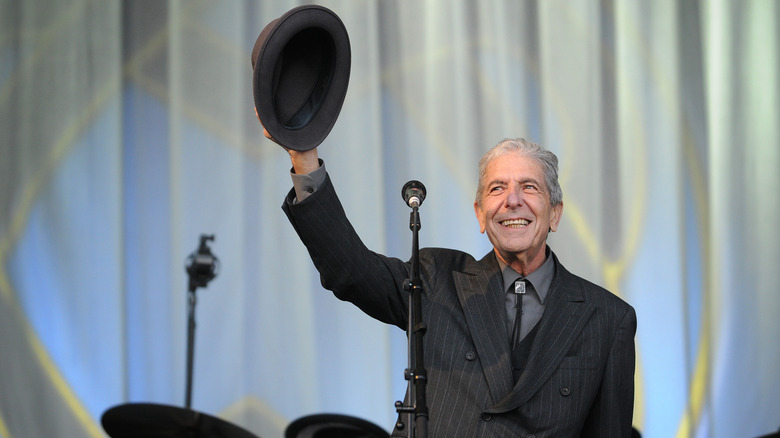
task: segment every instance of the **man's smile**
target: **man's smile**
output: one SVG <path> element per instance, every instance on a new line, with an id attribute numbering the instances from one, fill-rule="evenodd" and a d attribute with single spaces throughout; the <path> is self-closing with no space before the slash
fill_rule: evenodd
<path id="1" fill-rule="evenodd" d="M 526 219 L 507 219 L 509 220 L 500 221 L 500 224 L 506 227 L 513 228 L 520 228 L 529 225 L 530 221 Z"/>

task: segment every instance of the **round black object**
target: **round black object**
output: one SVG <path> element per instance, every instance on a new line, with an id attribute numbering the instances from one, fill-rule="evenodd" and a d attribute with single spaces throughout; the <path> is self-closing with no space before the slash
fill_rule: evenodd
<path id="1" fill-rule="evenodd" d="M 112 407 L 102 414 L 101 421 L 104 429 L 111 438 L 168 438 L 177 437 L 200 438 L 257 438 L 256 436 L 240 427 L 215 417 L 189 409 L 165 405 L 149 403 L 129 403 Z"/>
<path id="2" fill-rule="evenodd" d="M 329 9 L 315 4 L 293 8 L 266 26 L 256 40 L 251 57 L 253 72 L 253 90 L 255 106 L 262 125 L 277 142 L 287 148 L 302 151 L 313 149 L 325 139 L 336 122 L 345 98 L 350 74 L 351 52 L 347 31 L 339 17 Z"/>
<path id="3" fill-rule="evenodd" d="M 285 438 L 389 438 L 389 433 L 373 423 L 362 419 L 345 415 L 335 414 L 316 414 L 299 418 L 288 425 L 285 431 Z"/>

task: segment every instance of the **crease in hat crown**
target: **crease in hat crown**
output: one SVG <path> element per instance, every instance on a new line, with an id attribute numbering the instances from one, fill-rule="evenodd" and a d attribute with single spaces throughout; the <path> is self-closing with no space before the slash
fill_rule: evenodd
<path id="1" fill-rule="evenodd" d="M 334 126 L 342 107 L 348 86 L 350 72 L 351 52 L 348 34 L 342 20 L 332 11 L 319 5 L 304 5 L 292 9 L 270 23 L 260 32 L 252 51 L 251 60 L 253 71 L 253 96 L 260 121 L 271 136 L 284 147 L 300 151 L 312 149 L 322 143 Z"/>

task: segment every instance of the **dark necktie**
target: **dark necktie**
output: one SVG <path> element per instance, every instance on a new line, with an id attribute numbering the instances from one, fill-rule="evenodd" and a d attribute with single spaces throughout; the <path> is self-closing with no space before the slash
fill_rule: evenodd
<path id="1" fill-rule="evenodd" d="M 523 311 L 522 304 L 522 300 L 523 296 L 526 292 L 526 282 L 523 276 L 514 281 L 514 292 L 516 297 L 515 314 L 515 319 L 512 332 L 510 338 L 510 346 L 514 349 L 521 342 L 521 320 Z"/>

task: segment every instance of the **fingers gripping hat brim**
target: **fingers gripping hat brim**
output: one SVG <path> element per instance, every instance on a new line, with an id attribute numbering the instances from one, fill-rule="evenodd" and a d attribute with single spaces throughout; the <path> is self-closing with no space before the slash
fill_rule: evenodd
<path id="1" fill-rule="evenodd" d="M 252 52 L 254 102 L 262 125 L 277 142 L 288 148 L 303 151 L 317 147 L 328 135 L 336 122 L 345 98 L 349 80 L 351 58 L 349 38 L 345 27 L 339 17 L 327 8 L 315 5 L 307 5 L 292 9 L 266 26 L 258 37 Z"/>

